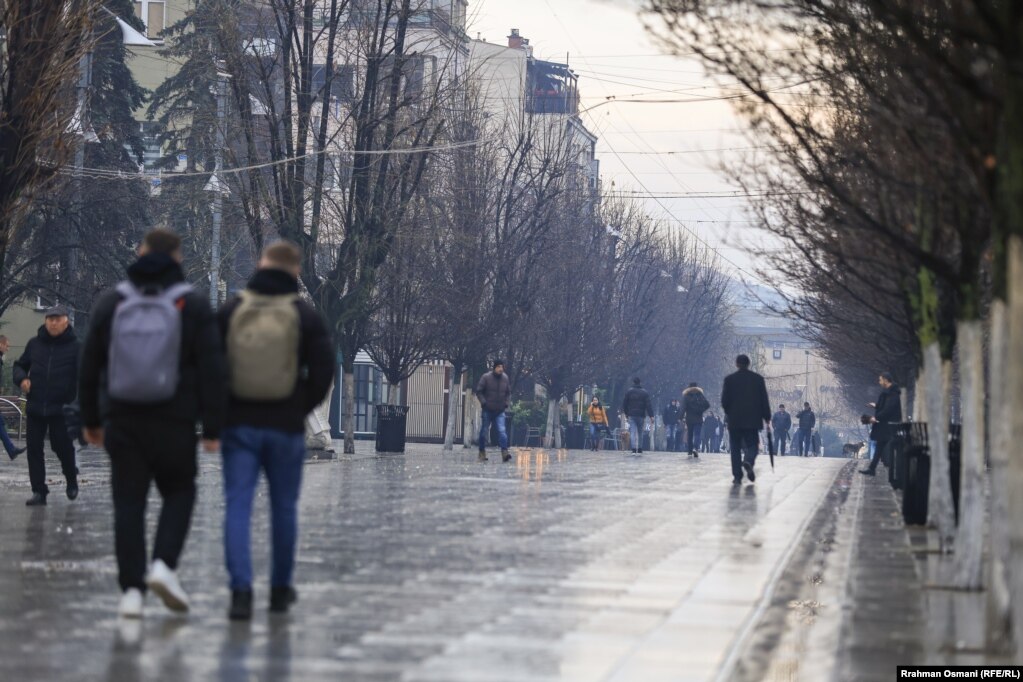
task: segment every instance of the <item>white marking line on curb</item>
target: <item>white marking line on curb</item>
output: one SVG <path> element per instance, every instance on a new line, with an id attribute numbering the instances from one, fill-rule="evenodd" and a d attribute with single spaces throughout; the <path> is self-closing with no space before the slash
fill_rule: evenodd
<path id="1" fill-rule="evenodd" d="M 816 515 L 823 500 L 831 490 L 838 475 L 844 467 L 837 467 L 829 483 L 824 486 L 813 508 L 813 512 L 805 517 L 781 558 L 775 565 L 758 603 L 746 620 L 728 650 L 725 661 L 714 678 L 716 682 L 728 682 L 738 661 L 739 653 L 743 650 L 753 630 L 772 600 L 774 592 L 782 574 L 786 569 L 810 522 Z"/>

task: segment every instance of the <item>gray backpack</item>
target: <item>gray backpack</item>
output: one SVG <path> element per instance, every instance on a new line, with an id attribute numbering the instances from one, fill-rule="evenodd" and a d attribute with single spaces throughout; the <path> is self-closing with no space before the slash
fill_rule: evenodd
<path id="1" fill-rule="evenodd" d="M 193 289 L 188 283 L 178 283 L 155 293 L 142 292 L 130 282 L 121 282 L 115 289 L 124 298 L 116 307 L 112 323 L 107 372 L 109 397 L 119 401 L 144 404 L 164 402 L 172 398 L 178 387 L 182 334 L 182 316 L 177 302 Z"/>

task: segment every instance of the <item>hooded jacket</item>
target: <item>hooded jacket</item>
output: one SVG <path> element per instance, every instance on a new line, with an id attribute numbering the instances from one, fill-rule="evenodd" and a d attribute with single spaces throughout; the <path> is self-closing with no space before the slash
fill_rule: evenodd
<path id="1" fill-rule="evenodd" d="M 318 312 L 309 303 L 297 298 L 294 303 L 299 313 L 300 336 L 299 341 L 299 376 L 291 396 L 279 401 L 246 401 L 229 394 L 226 421 L 227 426 L 250 426 L 273 429 L 291 433 L 304 433 L 306 416 L 324 400 L 333 382 L 337 367 L 334 347 L 327 329 Z M 298 279 L 286 271 L 276 269 L 261 269 L 256 272 L 247 284 L 247 289 L 261 295 L 284 295 L 293 296 L 299 292 Z M 226 340 L 231 318 L 240 303 L 240 298 L 233 298 L 218 313 L 221 337 Z"/>
<path id="2" fill-rule="evenodd" d="M 70 324 L 65 331 L 56 337 L 50 336 L 44 324 L 39 329 L 36 337 L 29 340 L 22 355 L 13 365 L 13 382 L 19 386 L 26 378 L 32 382 L 27 398 L 27 413 L 37 416 L 55 416 L 63 414 L 63 406 L 75 400 L 77 388 L 78 362 L 80 345 Z"/>
<path id="3" fill-rule="evenodd" d="M 223 353 L 214 316 L 205 297 L 195 291 L 181 298 L 181 327 L 182 335 L 178 385 L 174 396 L 166 402 L 148 405 L 111 400 L 107 393 L 106 376 L 113 318 L 122 296 L 113 288 L 102 294 L 94 305 L 82 354 L 82 370 L 79 385 L 82 424 L 87 428 L 99 427 L 106 420 L 144 419 L 195 423 L 201 419 L 204 439 L 218 439 L 222 424 L 224 406 L 226 375 Z M 138 288 L 156 287 L 162 289 L 184 281 L 184 274 L 179 264 L 167 254 L 150 254 L 141 257 L 128 268 L 128 279 Z"/>
<path id="4" fill-rule="evenodd" d="M 703 414 L 710 408 L 710 404 L 703 390 L 698 387 L 689 387 L 683 391 L 683 405 L 687 424 L 702 424 L 703 420 Z"/>

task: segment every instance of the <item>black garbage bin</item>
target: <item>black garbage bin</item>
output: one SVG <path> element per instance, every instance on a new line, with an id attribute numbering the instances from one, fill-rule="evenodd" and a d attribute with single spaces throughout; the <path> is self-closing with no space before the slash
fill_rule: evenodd
<path id="1" fill-rule="evenodd" d="M 899 490 L 904 489 L 905 483 L 906 459 L 906 453 L 910 439 L 910 430 L 911 424 L 907 422 L 890 425 L 893 435 L 886 446 L 889 448 L 885 462 L 888 469 L 889 481 L 893 488 Z"/>
<path id="2" fill-rule="evenodd" d="M 377 452 L 390 452 L 401 453 L 405 452 L 407 413 L 408 415 L 409 406 L 398 406 L 386 404 L 376 404 L 376 439 L 375 443 Z"/>
<path id="3" fill-rule="evenodd" d="M 909 441 L 905 453 L 905 463 L 903 501 L 903 515 L 905 523 L 912 525 L 923 525 L 927 522 L 929 487 L 930 458 L 926 423 L 915 422 L 911 424 Z"/>
<path id="4" fill-rule="evenodd" d="M 564 448 L 579 450 L 584 449 L 586 436 L 586 425 L 580 422 L 573 422 L 568 424 L 565 431 L 565 439 Z"/>
<path id="5" fill-rule="evenodd" d="M 961 470 L 961 424 L 950 424 L 949 433 L 949 445 L 950 481 L 954 506 L 956 522 L 958 525 L 960 508 Z"/>

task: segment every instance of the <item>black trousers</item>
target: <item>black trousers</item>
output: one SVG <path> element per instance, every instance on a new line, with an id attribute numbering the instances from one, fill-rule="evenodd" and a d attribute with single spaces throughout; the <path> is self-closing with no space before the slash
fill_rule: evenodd
<path id="1" fill-rule="evenodd" d="M 697 422 L 693 423 L 687 423 L 687 447 L 689 452 L 697 452 L 700 448 L 702 426 L 702 422 Z"/>
<path id="2" fill-rule="evenodd" d="M 76 481 L 77 473 L 74 445 L 67 431 L 65 418 L 62 414 L 47 416 L 33 415 L 30 411 L 27 415 L 27 424 L 26 441 L 29 476 L 33 493 L 48 494 L 49 490 L 46 482 L 44 441 L 48 431 L 51 447 L 58 457 L 65 477 L 68 481 Z"/>
<path id="3" fill-rule="evenodd" d="M 876 442 L 874 454 L 869 465 L 869 469 L 871 472 L 875 472 L 882 458 L 890 446 L 892 441 L 888 439 L 886 440 L 880 440 Z"/>
<path id="4" fill-rule="evenodd" d="M 197 455 L 195 426 L 190 422 L 169 422 L 162 420 L 133 419 L 112 421 L 106 425 L 105 444 L 111 460 L 111 481 L 115 521 L 115 548 L 119 571 L 119 583 L 122 590 L 136 588 L 144 591 L 147 562 L 145 531 L 145 515 L 150 484 L 154 481 L 163 499 L 152 556 L 154 560 L 159 559 L 175 570 L 189 529 L 196 496 Z"/>
<path id="5" fill-rule="evenodd" d="M 729 436 L 733 479 L 741 480 L 743 476 L 742 462 L 746 462 L 753 466 L 759 450 L 759 433 L 757 429 L 737 429 L 729 428 Z M 743 450 L 745 450 L 745 461 L 743 457 Z"/>

